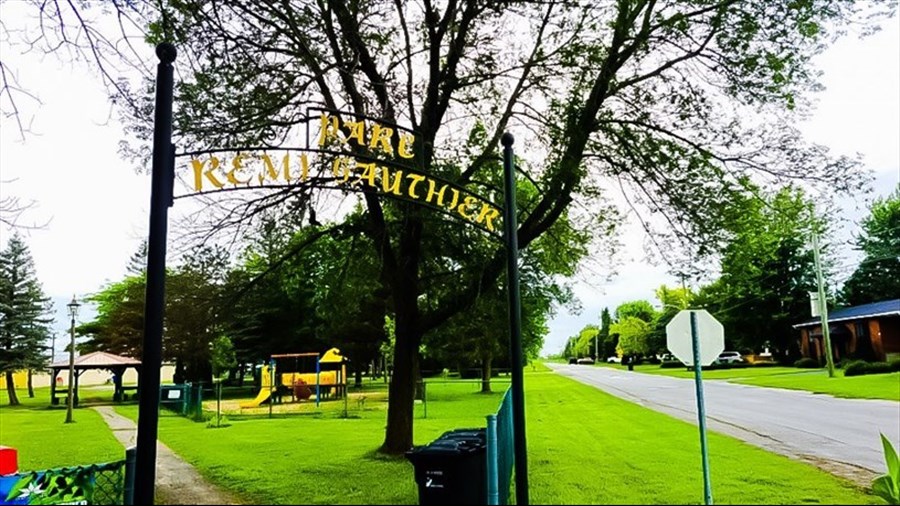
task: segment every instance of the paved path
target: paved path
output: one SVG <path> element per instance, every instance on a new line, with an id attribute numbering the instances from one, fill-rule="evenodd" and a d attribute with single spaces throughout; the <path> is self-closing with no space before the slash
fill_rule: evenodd
<path id="1" fill-rule="evenodd" d="M 802 391 L 748 386 L 716 380 L 703 382 L 708 429 L 727 434 L 774 452 L 807 461 L 864 485 L 869 485 L 875 475 L 886 471 L 879 431 L 884 433 L 896 446 L 900 440 L 900 403 L 884 400 L 846 399 Z M 630 401 L 697 425 L 697 409 L 694 379 L 676 378 L 602 367 L 547 363 L 556 372 Z"/>
<path id="2" fill-rule="evenodd" d="M 234 498 L 205 481 L 193 467 L 185 462 L 168 447 L 157 440 L 157 458 L 156 495 L 157 503 L 168 504 L 187 504 L 191 505 L 208 504 L 241 504 Z M 111 429 L 116 438 L 126 447 L 135 446 L 137 427 L 133 421 L 116 413 L 111 406 L 101 406 L 93 408 L 100 414 Z"/>

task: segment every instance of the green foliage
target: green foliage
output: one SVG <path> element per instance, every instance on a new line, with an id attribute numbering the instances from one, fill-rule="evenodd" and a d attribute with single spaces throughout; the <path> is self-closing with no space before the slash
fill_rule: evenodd
<path id="1" fill-rule="evenodd" d="M 844 376 L 847 377 L 874 374 L 885 374 L 893 372 L 892 365 L 886 362 L 873 362 L 857 361 L 850 364 L 844 368 Z"/>
<path id="2" fill-rule="evenodd" d="M 651 303 L 645 300 L 636 300 L 623 303 L 617 307 L 615 312 L 616 320 L 620 322 L 630 317 L 636 318 L 648 323 L 653 322 L 657 314 Z"/>
<path id="3" fill-rule="evenodd" d="M 878 477 L 873 481 L 872 486 L 873 493 L 884 499 L 887 504 L 894 505 L 900 505 L 900 457 L 888 438 L 884 434 L 880 434 L 883 447 L 885 460 L 887 469 L 887 473 Z"/>
<path id="4" fill-rule="evenodd" d="M 894 359 L 889 362 L 889 365 L 891 372 L 900 372 L 900 358 L 896 359 Z"/>
<path id="5" fill-rule="evenodd" d="M 729 238 L 722 251 L 720 268 L 722 276 L 710 285 L 702 288 L 695 302 L 708 309 L 725 327 L 726 348 L 758 350 L 769 344 L 778 357 L 799 358 L 796 331 L 792 325 L 809 318 L 808 292 L 816 286 L 813 253 L 809 247 L 809 238 L 813 227 L 822 227 L 821 223 L 812 219 L 812 202 L 800 188 L 788 186 L 774 193 L 766 193 L 745 182 L 757 196 L 735 200 L 735 208 L 739 210 L 726 221 Z"/>
<path id="6" fill-rule="evenodd" d="M 634 316 L 628 316 L 611 325 L 610 333 L 619 334 L 619 339 L 617 352 L 620 356 L 629 355 L 643 355 L 650 352 L 648 338 L 651 328 L 648 322 Z"/>
<path id="7" fill-rule="evenodd" d="M 47 362 L 47 341 L 52 337 L 50 326 L 53 320 L 49 315 L 52 308 L 51 300 L 44 295 L 41 285 L 37 278 L 32 257 L 27 246 L 16 232 L 10 238 L 6 248 L 0 252 L 0 374 L 5 374 L 10 405 L 15 405 L 19 403 L 11 376 L 13 372 L 28 369 L 33 370 L 43 368 Z"/>
<path id="8" fill-rule="evenodd" d="M 797 368 L 819 368 L 820 366 L 818 361 L 812 358 L 805 357 L 796 361 L 793 366 Z"/>
<path id="9" fill-rule="evenodd" d="M 870 214 L 862 221 L 862 231 L 856 238 L 856 249 L 863 252 L 864 256 L 859 265 L 842 287 L 840 298 L 844 304 L 852 306 L 897 298 L 900 293 L 900 184 L 892 194 L 882 199 L 875 199 L 870 208 Z"/>
<path id="10" fill-rule="evenodd" d="M 234 347 L 230 338 L 224 334 L 213 340 L 211 354 L 211 364 L 214 377 L 220 377 L 221 375 L 237 365 L 237 361 L 235 357 Z"/>

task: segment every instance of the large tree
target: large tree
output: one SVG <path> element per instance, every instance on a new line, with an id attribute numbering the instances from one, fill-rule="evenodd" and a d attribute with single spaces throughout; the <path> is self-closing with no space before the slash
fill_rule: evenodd
<path id="1" fill-rule="evenodd" d="M 9 239 L 7 247 L 0 252 L 0 373 L 5 374 L 10 406 L 19 404 L 12 373 L 23 370 L 32 371 L 46 367 L 47 341 L 52 337 L 50 326 L 53 320 L 49 315 L 53 305 L 44 294 L 36 274 L 33 260 L 27 246 L 18 233 L 14 233 Z"/>
<path id="2" fill-rule="evenodd" d="M 813 203 L 802 190 L 789 186 L 773 193 L 760 193 L 758 197 L 742 199 L 737 202 L 741 211 L 728 220 L 727 229 L 731 236 L 723 250 L 720 266 L 721 274 L 719 279 L 699 291 L 696 301 L 701 307 L 707 307 L 714 316 L 720 320 L 725 328 L 726 347 L 754 350 L 770 345 L 780 352 L 781 359 L 791 361 L 797 354 L 796 333 L 792 325 L 809 318 L 809 292 L 816 288 L 813 253 L 811 249 L 811 234 L 814 228 L 824 229 L 825 221 L 813 217 Z"/>
<path id="3" fill-rule="evenodd" d="M 855 246 L 864 255 L 859 265 L 843 285 L 840 295 L 841 301 L 847 305 L 857 305 L 900 297 L 900 184 L 893 193 L 884 198 L 876 199 L 870 207 L 870 214 L 861 222 L 861 231 L 856 237 Z"/>
<path id="4" fill-rule="evenodd" d="M 417 132 L 414 150 L 421 170 L 471 188 L 488 182 L 502 132 L 512 129 L 519 135 L 523 169 L 541 190 L 537 197 L 521 202 L 518 241 L 525 249 L 549 231 L 573 201 L 591 222 L 590 230 L 605 230 L 603 193 L 618 188 L 648 230 L 656 227 L 705 254 L 721 236 L 721 215 L 746 188 L 738 182 L 743 175 L 774 183 L 803 178 L 839 193 L 860 184 L 861 174 L 850 160 L 829 158 L 822 147 L 805 145 L 792 124 L 808 107 L 803 95 L 817 86 L 809 62 L 860 9 L 854 2 L 833 0 L 695 1 L 618 0 L 614 2 L 450 1 L 444 3 L 377 0 L 350 3 L 276 0 L 207 2 L 184 0 L 167 4 L 149 1 L 114 2 L 128 22 L 148 27 L 148 41 L 173 41 L 179 48 L 176 128 L 181 148 L 272 145 L 286 142 L 300 132 L 306 105 L 318 104 L 407 125 Z M 505 266 L 502 248 L 455 273 L 452 288 L 440 291 L 439 300 L 422 307 L 420 297 L 428 288 L 427 261 L 437 256 L 424 245 L 445 222 L 413 205 L 386 203 L 366 193 L 367 233 L 396 316 L 395 366 L 383 450 L 399 453 L 411 447 L 415 360 L 423 335 L 469 306 L 498 280 Z M 119 47 L 76 22 L 64 19 L 68 5 L 35 2 L 48 22 L 35 43 L 73 48 L 99 64 L 131 118 L 131 132 L 149 139 L 149 102 L 129 93 L 105 59 Z M 234 205 L 224 221 L 233 233 L 260 208 L 269 208 L 306 188 L 295 187 Z M 486 125 L 485 135 L 473 143 L 464 135 L 476 121 Z M 468 232 L 452 239 L 469 241 Z"/>

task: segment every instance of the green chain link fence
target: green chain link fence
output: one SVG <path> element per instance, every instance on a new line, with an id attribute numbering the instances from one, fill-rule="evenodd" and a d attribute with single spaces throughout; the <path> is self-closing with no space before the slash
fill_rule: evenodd
<path id="1" fill-rule="evenodd" d="M 18 473 L 0 476 L 0 505 L 39 505 L 62 504 L 111 505 L 133 505 L 134 461 L 134 448 L 128 448 L 125 460 L 113 462 Z"/>
<path id="2" fill-rule="evenodd" d="M 504 505 L 508 504 L 514 459 L 514 446 L 511 390 L 507 388 L 496 414 L 487 415 L 487 446 L 486 450 L 488 482 L 486 504 L 491 505 Z"/>

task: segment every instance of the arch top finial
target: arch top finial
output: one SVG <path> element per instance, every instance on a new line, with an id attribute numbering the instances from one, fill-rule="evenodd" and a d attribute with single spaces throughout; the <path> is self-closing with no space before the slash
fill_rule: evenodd
<path id="1" fill-rule="evenodd" d="M 511 133 L 507 132 L 506 132 L 502 135 L 501 140 L 501 142 L 503 146 L 508 147 L 512 146 L 514 142 L 514 137 Z"/>
<path id="2" fill-rule="evenodd" d="M 174 45 L 168 42 L 162 42 L 156 46 L 155 52 L 158 57 L 162 63 L 171 63 L 175 60 L 177 55 L 177 51 Z"/>

